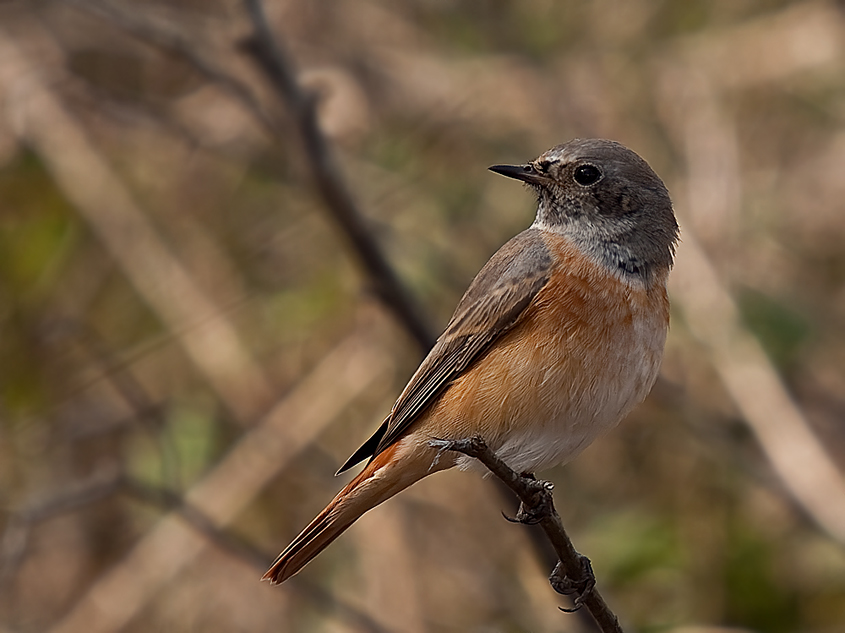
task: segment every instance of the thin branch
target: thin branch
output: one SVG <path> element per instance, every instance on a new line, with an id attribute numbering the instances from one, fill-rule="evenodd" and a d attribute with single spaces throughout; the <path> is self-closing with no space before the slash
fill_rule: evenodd
<path id="1" fill-rule="evenodd" d="M 184 494 L 185 503 L 199 511 L 218 529 L 230 524 L 286 465 L 307 446 L 359 396 L 383 380 L 390 367 L 386 354 L 372 345 L 360 342 L 360 333 L 355 333 L 331 352 L 255 426 L 249 429 L 211 469 Z M 121 561 L 98 578 L 65 616 L 50 628 L 51 633 L 114 633 L 127 625 L 156 594 L 160 588 L 200 556 L 207 543 L 198 538 L 195 530 L 186 526 L 182 513 L 171 512 L 160 519 L 132 548 Z M 333 384 L 333 398 L 324 398 L 326 384 Z"/>
<path id="2" fill-rule="evenodd" d="M 433 440 L 429 443 L 434 447 L 463 453 L 480 461 L 519 497 L 521 504 L 519 512 L 513 521 L 529 524 L 539 524 L 558 555 L 559 561 L 549 580 L 555 590 L 565 595 L 575 595 L 575 610 L 585 606 L 603 633 L 623 633 L 617 618 L 607 605 L 595 586 L 595 580 L 589 560 L 576 551 L 565 530 L 559 515 L 554 508 L 551 483 L 521 475 L 512 469 L 489 448 L 480 436 L 468 439 L 452 441 L 446 440 Z"/>
<path id="3" fill-rule="evenodd" d="M 167 426 L 162 405 L 154 400 L 136 377 L 130 366 L 121 363 L 109 349 L 106 343 L 94 328 L 80 325 L 78 338 L 81 346 L 92 358 L 95 364 L 102 368 L 104 377 L 134 413 L 130 418 L 130 422 L 137 422 L 150 439 L 159 454 L 162 481 L 167 482 L 172 486 L 179 487 L 179 455 L 173 446 L 162 438 L 160 431 Z"/>
<path id="4" fill-rule="evenodd" d="M 423 350 L 431 349 L 435 339 L 420 310 L 402 284 L 369 229 L 340 171 L 329 143 L 319 127 L 315 96 L 305 91 L 298 82 L 292 62 L 279 39 L 275 37 L 268 23 L 261 0 L 244 0 L 255 30 L 253 36 L 243 44 L 244 50 L 250 54 L 292 113 L 301 136 L 316 189 L 335 221 L 339 224 L 365 269 L 380 298 L 407 329 Z"/>
<path id="5" fill-rule="evenodd" d="M 374 239 L 337 165 L 331 148 L 318 123 L 315 97 L 300 86 L 291 62 L 278 38 L 271 32 L 260 1 L 247 0 L 247 8 L 254 27 L 254 35 L 242 45 L 291 111 L 299 131 L 317 193 L 322 197 L 326 207 L 349 241 L 380 299 L 408 331 L 425 352 L 434 345 L 435 336 L 422 316 L 422 312 L 400 281 L 379 245 Z M 146 42 L 180 56 L 206 77 L 226 90 L 246 107 L 268 133 L 278 138 L 279 129 L 267 114 L 250 88 L 209 60 L 207 56 L 197 51 L 196 45 L 174 30 L 139 19 L 135 13 L 129 15 L 110 4 L 92 0 L 64 0 L 70 4 L 105 20 Z"/>
<path id="6" fill-rule="evenodd" d="M 278 132 L 277 126 L 264 110 L 259 100 L 248 85 L 220 67 L 210 60 L 207 54 L 200 51 L 195 40 L 190 39 L 176 29 L 162 21 L 154 22 L 148 18 L 147 14 L 134 10 L 130 12 L 119 8 L 113 3 L 96 0 L 62 0 L 67 4 L 102 20 L 147 44 L 180 57 L 210 81 L 220 87 L 241 104 L 252 114 L 265 131 L 275 136 Z"/>
<path id="7" fill-rule="evenodd" d="M 76 511 L 91 504 L 99 502 L 118 491 L 121 480 L 120 473 L 115 469 L 102 469 L 87 479 L 71 485 L 60 492 L 29 502 L 27 506 L 16 512 L 9 518 L 0 540 L 0 586 L 11 579 L 24 559 L 29 542 L 29 537 L 33 527 L 42 522 L 63 514 Z"/>
<path id="8" fill-rule="evenodd" d="M 219 549 L 249 564 L 262 572 L 266 569 L 268 560 L 272 560 L 274 554 L 260 549 L 245 540 L 217 527 L 212 519 L 197 507 L 187 503 L 181 495 L 168 489 L 150 486 L 134 480 L 128 479 L 123 482 L 122 490 L 139 501 L 153 505 L 163 510 L 178 512 L 184 521 Z M 335 610 L 346 622 L 355 628 L 368 633 L 388 633 L 390 632 L 366 613 L 331 594 L 317 585 L 298 578 L 290 585 L 294 590 L 324 610 Z"/>
<path id="9" fill-rule="evenodd" d="M 246 541 L 216 527 L 213 521 L 198 508 L 187 503 L 181 495 L 168 489 L 146 485 L 138 481 L 108 473 L 105 477 L 100 474 L 87 481 L 39 502 L 24 510 L 10 520 L 0 542 L 0 582 L 10 577 L 16 570 L 24 555 L 32 528 L 39 523 L 63 514 L 75 511 L 106 498 L 118 492 L 122 492 L 139 501 L 153 505 L 163 510 L 178 512 L 184 521 L 218 548 L 263 572 L 274 554 L 260 550 Z M 293 589 L 325 610 L 334 610 L 349 624 L 362 631 L 369 633 L 389 633 L 389 631 L 364 612 L 330 594 L 317 585 L 298 578 L 290 585 Z"/>
<path id="10" fill-rule="evenodd" d="M 383 376 L 388 367 L 387 358 L 356 342 L 359 335 L 353 335 L 336 349 L 255 427 L 251 429 L 215 467 L 183 496 L 167 489 L 152 487 L 124 477 L 117 470 L 103 470 L 90 479 L 30 504 L 10 518 L 0 541 L 0 581 L 10 580 L 25 555 L 32 528 L 39 523 L 59 515 L 77 510 L 119 492 L 169 511 L 149 533 L 143 537 L 123 561 L 94 583 L 73 610 L 51 630 L 69 632 L 78 631 L 112 633 L 123 628 L 162 584 L 199 555 L 205 545 L 195 534 L 201 534 L 207 541 L 245 561 L 263 572 L 273 556 L 229 534 L 223 529 L 293 457 L 306 446 L 360 394 Z M 342 601 L 318 586 L 298 578 L 290 586 L 326 611 L 334 610 L 344 621 L 359 630 L 371 633 L 389 633 L 387 629 L 353 606 Z M 317 397 L 332 378 L 336 391 L 334 400 Z M 121 604 L 105 613 L 100 610 L 101 604 Z M 145 562 L 154 565 L 154 572 L 145 567 Z"/>

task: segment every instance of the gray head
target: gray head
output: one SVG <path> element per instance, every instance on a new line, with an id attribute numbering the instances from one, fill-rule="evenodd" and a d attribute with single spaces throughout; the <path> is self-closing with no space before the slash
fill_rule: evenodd
<path id="1" fill-rule="evenodd" d="M 625 276 L 640 277 L 648 283 L 656 272 L 668 271 L 672 264 L 678 229 L 668 192 L 664 184 L 645 161 L 634 152 L 617 142 L 600 139 L 576 139 L 551 149 L 526 165 L 499 165 L 489 168 L 494 172 L 527 182 L 537 192 L 539 205 L 534 227 L 560 233 L 570 238 L 585 252 Z"/>

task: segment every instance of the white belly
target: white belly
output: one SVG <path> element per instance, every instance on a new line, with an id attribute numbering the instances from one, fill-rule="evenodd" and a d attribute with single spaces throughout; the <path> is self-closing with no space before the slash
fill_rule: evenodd
<path id="1" fill-rule="evenodd" d="M 594 371 L 585 371 L 582 381 L 573 381 L 571 373 L 566 366 L 546 367 L 546 380 L 536 393 L 541 406 L 527 402 L 516 408 L 510 433 L 498 440 L 497 454 L 516 470 L 530 472 L 565 463 L 574 458 L 598 437 L 614 427 L 638 404 L 644 400 L 657 378 L 666 335 L 665 327 L 657 328 L 647 337 L 636 337 L 636 341 L 619 340 L 617 345 L 609 345 L 600 362 L 590 364 Z M 618 348 L 628 348 L 628 353 L 620 353 Z M 519 400 L 519 394 L 511 394 L 512 399 Z M 627 333 L 621 332 L 619 339 L 625 339 Z"/>

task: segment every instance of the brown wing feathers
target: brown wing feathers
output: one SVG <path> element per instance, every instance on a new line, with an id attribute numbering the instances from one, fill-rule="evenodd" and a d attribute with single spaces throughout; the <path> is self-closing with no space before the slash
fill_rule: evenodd
<path id="1" fill-rule="evenodd" d="M 446 329 L 410 381 L 394 406 L 390 415 L 371 438 L 350 457 L 338 473 L 343 472 L 367 457 L 377 455 L 398 440 L 420 415 L 468 366 L 481 357 L 490 344 L 514 325 L 536 295 L 548 280 L 552 262 L 540 230 L 528 229 L 505 244 L 490 260 L 475 278 L 460 302 Z"/>

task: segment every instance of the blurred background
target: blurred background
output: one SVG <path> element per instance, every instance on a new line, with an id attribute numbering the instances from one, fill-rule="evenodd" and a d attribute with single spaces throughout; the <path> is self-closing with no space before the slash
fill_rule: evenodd
<path id="1" fill-rule="evenodd" d="M 556 610 L 570 604 L 547 586 L 553 559 L 527 528 L 502 520 L 517 504 L 476 473 L 448 472 L 429 478 L 368 515 L 292 581 L 280 588 L 257 582 L 265 567 L 347 480 L 331 475 L 378 425 L 475 273 L 496 249 L 533 220 L 533 196 L 517 184 L 485 171 L 489 164 L 522 162 L 571 137 L 612 137 L 643 155 L 668 184 L 683 229 L 671 289 L 673 317 L 661 378 L 647 403 L 570 465 L 539 474 L 555 482 L 557 507 L 578 549 L 592 559 L 601 592 L 629 631 L 845 632 L 845 13 L 838 2 L 769 0 L 661 1 L 266 0 L 266 23 L 241 1 L 6 0 L 0 11 L 0 631 L 403 631 L 590 631 L 589 619 Z M 271 28 L 287 60 L 245 42 Z M 294 85 L 267 70 L 274 60 L 296 76 Z M 307 135 L 313 105 L 320 136 Z M 390 273 L 405 295 L 390 292 Z"/>

